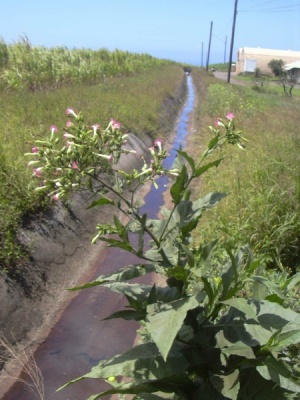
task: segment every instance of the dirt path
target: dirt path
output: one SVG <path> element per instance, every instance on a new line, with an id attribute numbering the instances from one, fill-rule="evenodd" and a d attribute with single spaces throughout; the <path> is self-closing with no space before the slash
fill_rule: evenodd
<path id="1" fill-rule="evenodd" d="M 234 72 L 232 72 L 230 78 L 230 83 L 235 84 L 236 84 L 244 86 L 248 86 L 250 84 L 247 82 L 243 81 L 236 78 L 237 74 Z M 227 81 L 228 75 L 228 73 L 227 72 L 215 71 L 214 74 L 215 78 L 225 81 Z"/>

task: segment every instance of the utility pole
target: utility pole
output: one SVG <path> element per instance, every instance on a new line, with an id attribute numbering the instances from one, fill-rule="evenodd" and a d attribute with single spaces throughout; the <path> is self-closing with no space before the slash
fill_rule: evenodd
<path id="1" fill-rule="evenodd" d="M 227 39 L 227 34 L 225 38 L 225 42 L 224 57 L 224 65 L 226 62 L 226 53 Z"/>
<path id="2" fill-rule="evenodd" d="M 201 67 L 203 67 L 203 41 L 202 43 L 201 56 Z"/>
<path id="3" fill-rule="evenodd" d="M 209 61 L 210 53 L 211 42 L 212 32 L 213 22 L 211 22 L 210 32 L 209 43 L 207 58 L 206 69 L 207 72 L 208 70 Z"/>
<path id="4" fill-rule="evenodd" d="M 234 13 L 232 29 L 231 44 L 230 48 L 230 52 L 228 68 L 228 72 L 227 83 L 230 83 L 231 68 L 232 62 L 232 57 L 234 40 L 235 28 L 236 19 L 237 11 L 237 6 L 238 0 L 235 0 Z"/>

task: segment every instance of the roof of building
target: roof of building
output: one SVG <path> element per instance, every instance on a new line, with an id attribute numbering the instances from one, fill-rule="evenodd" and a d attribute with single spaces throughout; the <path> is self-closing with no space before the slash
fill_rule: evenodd
<path id="1" fill-rule="evenodd" d="M 238 52 L 243 52 L 248 54 L 265 55 L 275 56 L 280 57 L 280 56 L 284 57 L 299 57 L 300 60 L 300 51 L 282 50 L 270 49 L 266 49 L 258 47 L 256 48 L 244 47 L 238 49 Z"/>
<path id="2" fill-rule="evenodd" d="M 284 65 L 284 69 L 289 70 L 293 69 L 294 68 L 300 69 L 300 61 L 295 61 L 297 62 L 289 63 Z"/>

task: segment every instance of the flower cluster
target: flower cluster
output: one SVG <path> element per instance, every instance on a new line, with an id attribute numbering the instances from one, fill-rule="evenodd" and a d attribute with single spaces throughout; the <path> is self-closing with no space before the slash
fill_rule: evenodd
<path id="1" fill-rule="evenodd" d="M 237 131 L 235 127 L 234 119 L 235 117 L 233 112 L 229 112 L 226 116 L 226 120 L 224 120 L 220 117 L 216 119 L 215 124 L 215 128 L 211 127 L 212 126 L 209 127 L 220 140 L 219 145 L 223 144 L 223 143 L 227 142 L 234 145 L 236 144 L 239 148 L 244 149 L 245 145 L 242 141 L 246 142 L 247 140 L 243 137 L 241 135 L 242 131 Z M 225 130 L 225 132 L 222 136 L 220 129 Z"/>
<path id="2" fill-rule="evenodd" d="M 121 124 L 112 118 L 106 129 L 101 130 L 99 124 L 95 124 L 91 126 L 86 126 L 83 122 L 82 114 L 75 112 L 73 108 L 69 107 L 66 111 L 68 119 L 61 135 L 57 126 L 52 124 L 50 127 L 50 136 L 44 140 L 37 140 L 34 147 L 32 147 L 32 152 L 27 154 L 33 158 L 27 165 L 33 166 L 33 177 L 39 178 L 39 186 L 35 189 L 39 191 L 43 190 L 49 193 L 53 200 L 65 199 L 70 191 L 86 187 L 89 183 L 88 177 L 96 178 L 100 173 L 108 175 L 112 172 L 112 164 L 117 164 L 122 152 L 129 152 L 130 150 L 121 149 L 127 140 L 127 136 L 121 132 Z"/>
<path id="3" fill-rule="evenodd" d="M 128 149 L 127 143 L 128 135 L 123 133 L 121 125 L 118 121 L 111 119 L 108 125 L 104 130 L 100 130 L 100 125 L 96 123 L 90 126 L 85 125 L 82 114 L 69 107 L 66 111 L 68 119 L 61 133 L 56 125 L 50 125 L 50 136 L 44 140 L 37 140 L 31 152 L 26 154 L 32 158 L 28 165 L 33 167 L 33 177 L 38 179 L 37 191 L 45 191 L 53 200 L 66 199 L 71 191 L 77 190 L 106 191 L 110 180 L 122 179 L 129 185 L 137 178 L 142 185 L 146 180 L 154 181 L 155 177 L 164 173 L 162 163 L 167 153 L 162 146 L 163 141 L 159 139 L 155 140 L 154 145 L 149 149 L 152 159 L 148 165 L 143 156 L 144 164 L 140 171 L 133 170 L 130 174 L 118 169 L 118 161 L 123 153 L 135 153 L 133 149 Z"/>

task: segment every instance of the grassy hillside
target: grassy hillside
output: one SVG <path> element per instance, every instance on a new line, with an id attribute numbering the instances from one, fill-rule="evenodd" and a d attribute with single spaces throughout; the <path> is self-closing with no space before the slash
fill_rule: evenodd
<path id="1" fill-rule="evenodd" d="M 208 128 L 209 124 L 213 126 L 218 117 L 226 119 L 226 113 L 234 112 L 236 127 L 243 130 L 243 134 L 248 140 L 245 151 L 240 152 L 229 149 L 220 149 L 218 156 L 227 155 L 221 167 L 213 170 L 206 178 L 201 187 L 195 188 L 196 192 L 219 191 L 228 193 L 227 197 L 205 217 L 197 235 L 197 240 L 207 242 L 217 237 L 229 249 L 235 248 L 241 244 L 250 243 L 255 253 L 263 259 L 267 266 L 287 270 L 297 271 L 300 260 L 300 242 L 299 171 L 300 129 L 297 120 L 300 109 L 300 100 L 296 97 L 288 97 L 283 94 L 261 93 L 244 86 L 228 85 L 212 77 L 200 75 L 193 71 L 194 79 L 203 100 L 198 104 L 197 119 L 198 133 L 191 138 L 189 147 L 194 154 L 200 153 L 203 141 L 207 141 L 211 134 Z"/>

